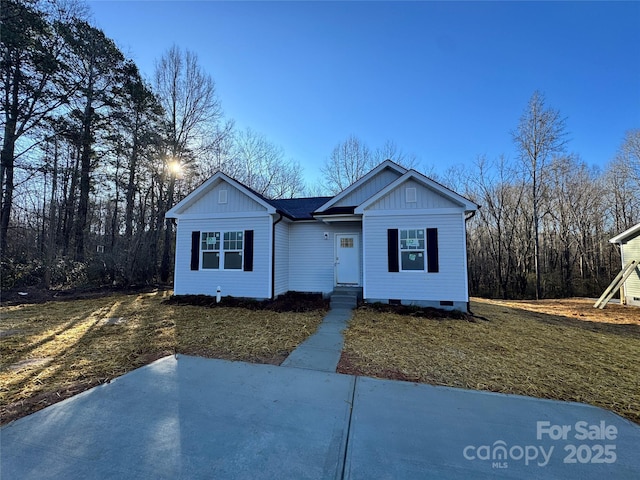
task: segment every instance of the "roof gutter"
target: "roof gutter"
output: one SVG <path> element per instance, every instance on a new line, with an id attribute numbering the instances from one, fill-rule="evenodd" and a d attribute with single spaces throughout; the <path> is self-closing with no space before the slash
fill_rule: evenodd
<path id="1" fill-rule="evenodd" d="M 275 221 L 273 222 L 272 227 L 272 246 L 271 259 L 272 263 L 271 268 L 272 268 L 271 275 L 271 299 L 274 299 L 275 295 L 275 236 L 276 238 L 275 232 L 276 226 L 279 222 L 283 220 L 283 215 L 280 211 L 276 211 L 280 217 Z"/>

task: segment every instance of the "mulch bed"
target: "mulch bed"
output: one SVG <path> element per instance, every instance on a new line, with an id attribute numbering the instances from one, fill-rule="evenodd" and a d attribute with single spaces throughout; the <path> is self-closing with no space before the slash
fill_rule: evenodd
<path id="1" fill-rule="evenodd" d="M 266 310 L 278 312 L 304 312 L 320 310 L 328 310 L 329 306 L 329 299 L 323 298 L 322 294 L 317 294 L 294 292 L 289 292 L 280 296 L 273 300 L 265 300 L 261 301 L 244 298 L 240 298 L 224 296 L 218 304 L 215 297 L 204 295 L 174 295 L 163 302 L 169 305 L 188 305 L 201 306 L 213 308 L 245 308 L 251 310 Z"/>

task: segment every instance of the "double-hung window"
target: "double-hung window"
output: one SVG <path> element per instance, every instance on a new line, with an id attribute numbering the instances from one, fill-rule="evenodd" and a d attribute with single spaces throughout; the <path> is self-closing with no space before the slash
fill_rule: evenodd
<path id="1" fill-rule="evenodd" d="M 425 229 L 408 229 L 406 230 L 399 230 L 400 240 L 400 261 L 402 271 L 425 271 L 425 258 L 426 254 L 425 241 Z"/>
<path id="2" fill-rule="evenodd" d="M 202 258 L 202 269 L 220 269 L 220 232 L 202 232 L 201 242 Z"/>
<path id="3" fill-rule="evenodd" d="M 243 231 L 232 231 L 230 232 L 224 232 L 223 244 L 224 252 L 224 269 L 233 269 L 235 270 L 243 268 L 243 246 L 244 238 Z"/>
<path id="4" fill-rule="evenodd" d="M 202 232 L 201 237 L 202 265 L 202 269 L 211 269 L 238 270 L 243 268 L 244 231 L 230 231 L 228 232 Z"/>

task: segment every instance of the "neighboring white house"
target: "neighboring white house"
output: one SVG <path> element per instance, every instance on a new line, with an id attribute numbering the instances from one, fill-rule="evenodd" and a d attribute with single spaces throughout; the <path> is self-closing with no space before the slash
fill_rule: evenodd
<path id="1" fill-rule="evenodd" d="M 640 306 L 640 222 L 634 226 L 614 237 L 610 239 L 610 243 L 617 244 L 620 249 L 623 271 L 626 267 L 630 269 L 633 268 L 625 280 L 621 289 L 621 296 L 627 304 Z"/>
<path id="2" fill-rule="evenodd" d="M 270 200 L 219 171 L 170 210 L 165 216 L 177 220 L 174 293 L 215 295 L 219 286 L 222 295 L 262 299 L 275 297 L 288 291 L 330 293 L 338 286 L 361 287 L 365 301 L 411 304 L 467 310 L 469 297 L 468 292 L 466 240 L 466 221 L 478 209 L 477 205 L 416 171 L 407 169 L 387 160 L 334 197 L 323 197 Z"/>

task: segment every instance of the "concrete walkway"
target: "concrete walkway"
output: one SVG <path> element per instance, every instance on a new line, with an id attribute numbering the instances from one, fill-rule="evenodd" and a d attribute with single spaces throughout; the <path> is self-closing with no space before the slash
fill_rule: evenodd
<path id="1" fill-rule="evenodd" d="M 352 310 L 347 308 L 332 308 L 324 318 L 317 331 L 298 346 L 283 362 L 281 366 L 316 370 L 327 372 L 335 372 L 341 355 L 344 340 L 342 333 L 347 327 L 348 322 L 352 315 Z"/>
<path id="2" fill-rule="evenodd" d="M 0 479 L 15 479 L 329 479 L 481 479 L 498 478 L 529 479 L 640 479 L 640 427 L 610 412 L 587 405 L 345 375 L 302 369 L 181 356 L 170 356 L 0 428 Z"/>
<path id="3" fill-rule="evenodd" d="M 341 355 L 344 341 L 343 332 L 347 327 L 353 313 L 353 309 L 357 306 L 358 294 L 359 289 L 342 287 L 335 290 L 331 296 L 331 309 L 325 317 L 316 332 L 299 345 L 283 362 L 280 366 L 308 369 L 326 372 L 335 372 Z"/>

